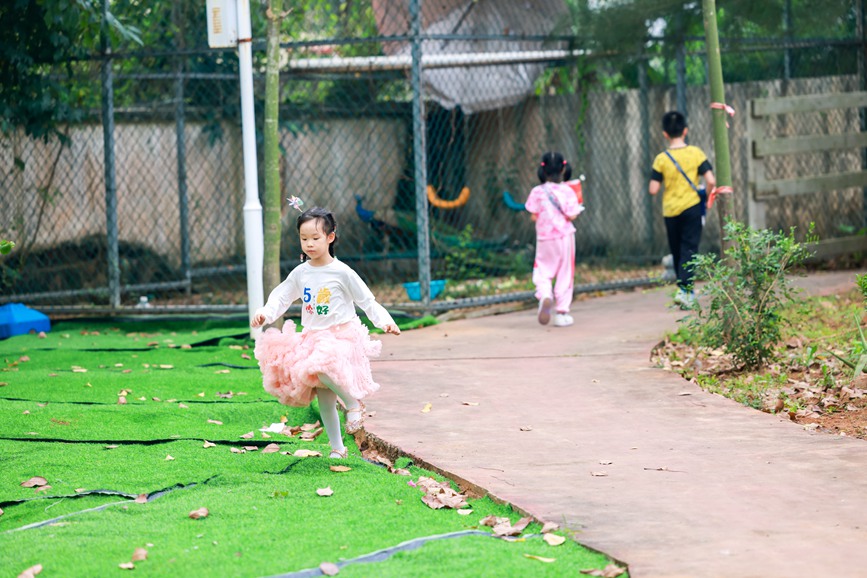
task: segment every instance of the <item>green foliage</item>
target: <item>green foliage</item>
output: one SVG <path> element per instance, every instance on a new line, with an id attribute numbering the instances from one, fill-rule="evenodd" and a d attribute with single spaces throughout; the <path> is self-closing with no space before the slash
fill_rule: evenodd
<path id="1" fill-rule="evenodd" d="M 15 243 L 11 241 L 0 239 L 0 255 L 4 255 L 9 254 L 14 247 L 15 247 Z"/>
<path id="2" fill-rule="evenodd" d="M 809 254 L 804 246 L 795 241 L 793 228 L 788 234 L 766 230 L 756 231 L 742 223 L 729 221 L 725 227 L 725 235 L 731 246 L 726 252 L 724 260 L 712 255 L 697 255 L 691 263 L 698 279 L 708 281 L 701 291 L 711 299 L 707 309 L 697 308 L 695 314 L 687 319 L 686 323 L 696 335 L 700 346 L 723 347 L 734 356 L 735 360 L 749 368 L 759 367 L 773 356 L 775 344 L 779 341 L 784 320 L 780 313 L 782 307 L 794 299 L 785 274 L 802 262 Z"/>
<path id="3" fill-rule="evenodd" d="M 862 275 L 856 275 L 856 283 L 863 297 L 867 300 L 867 274 Z"/>
<path id="4" fill-rule="evenodd" d="M 445 275 L 447 279 L 460 280 L 481 277 L 485 269 L 485 263 L 478 248 L 473 246 L 473 227 L 468 223 L 458 235 L 457 245 L 451 249 L 445 258 Z"/>

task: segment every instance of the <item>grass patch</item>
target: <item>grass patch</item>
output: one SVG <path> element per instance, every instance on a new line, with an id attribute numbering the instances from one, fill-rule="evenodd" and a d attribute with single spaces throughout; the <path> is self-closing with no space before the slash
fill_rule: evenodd
<path id="1" fill-rule="evenodd" d="M 261 379 L 242 326 L 198 327 L 188 323 L 167 329 L 116 324 L 58 324 L 45 340 L 27 334 L 0 342 L 0 409 L 5 417 L 0 425 L 0 565 L 14 575 L 35 564 L 43 564 L 44 575 L 101 576 L 119 572 L 118 565 L 130 561 L 134 548 L 147 548 L 148 559 L 135 563 L 137 576 L 267 576 L 318 567 L 320 563 L 348 560 L 419 538 L 480 528 L 479 521 L 488 514 L 518 520 L 519 514 L 486 498 L 469 500 L 473 513 L 464 517 L 452 509 L 432 510 L 421 501 L 422 491 L 407 482 L 433 474 L 400 460 L 411 476 L 399 475 L 363 458 L 348 436 L 350 455 L 345 461 L 291 456 L 300 448 L 328 452 L 324 435 L 311 442 L 273 432 L 265 439 L 258 428 L 286 419 L 293 426 L 318 420 L 317 407 L 285 408 L 261 390 Z M 521 543 L 471 535 L 427 543 L 418 549 L 399 552 L 383 561 L 343 566 L 342 576 L 484 575 L 494 569 L 498 575 L 562 576 L 605 567 L 611 560 L 570 540 L 554 548 L 538 538 L 539 524 L 530 524 Z M 43 491 L 20 486 L 33 476 L 43 476 L 51 487 Z M 206 506 L 211 515 L 198 521 L 188 518 L 190 511 Z M 278 443 L 279 452 L 263 453 L 265 444 Z M 550 563 L 529 559 L 526 553 L 556 560 Z M 337 463 L 352 468 L 344 473 L 330 470 Z M 328 487 L 335 492 L 321 498 L 315 490 Z M 134 496 L 148 495 L 147 503 L 136 503 Z M 20 528 L 52 520 L 52 524 L 26 529 Z M 255 446 L 258 450 L 232 453 L 245 446 Z M 204 439 L 218 445 L 204 448 Z"/>

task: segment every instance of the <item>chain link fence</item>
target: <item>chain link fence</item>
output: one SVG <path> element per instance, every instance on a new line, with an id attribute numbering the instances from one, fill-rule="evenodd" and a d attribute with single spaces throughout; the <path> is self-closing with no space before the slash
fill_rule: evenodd
<path id="1" fill-rule="evenodd" d="M 633 50 L 604 50 L 577 32 L 573 2 L 421 1 L 420 35 L 413 36 L 409 3 L 371 0 L 333 19 L 316 10 L 292 16 L 293 41 L 282 45 L 280 122 L 282 194 L 333 210 L 339 225 L 338 256 L 362 274 L 380 301 L 398 309 L 444 309 L 531 298 L 535 228 L 521 204 L 535 183 L 538 158 L 548 150 L 562 151 L 582 180 L 586 210 L 577 220 L 576 288 L 580 292 L 646 284 L 665 276 L 660 260 L 668 252 L 660 203 L 646 192 L 652 158 L 665 147 L 659 119 L 675 107 L 688 113 L 691 142 L 714 156 L 702 39 L 688 36 L 652 36 Z M 17 248 L 0 259 L 0 302 L 21 301 L 50 312 L 110 310 L 109 261 L 117 250 L 122 311 L 246 311 L 243 208 L 244 188 L 237 59 L 233 51 L 207 49 L 204 9 L 177 2 L 157 2 L 148 16 L 152 37 L 161 39 L 162 46 L 131 47 L 56 68 L 81 106 L 81 122 L 63 127 L 64 139 L 32 139 L 21 130 L 0 135 L 0 238 L 15 240 Z M 727 100 L 738 112 L 731 121 L 730 138 L 737 218 L 746 219 L 750 156 L 747 120 L 750 99 L 772 95 L 831 94 L 861 90 L 864 84 L 861 29 L 852 25 L 834 38 L 799 40 L 799 13 L 793 13 L 777 37 L 723 42 L 723 63 Z M 806 230 L 811 222 L 822 239 L 864 229 L 864 191 L 855 188 L 768 202 L 768 227 Z M 858 108 L 834 112 L 774 117 L 767 131 L 775 136 L 861 132 L 864 118 Z M 861 169 L 861 149 L 838 153 L 807 153 L 767 161 L 769 179 Z M 261 136 L 264 84 L 264 5 L 253 6 L 256 114 Z M 282 274 L 299 262 L 294 209 L 283 206 Z M 718 251 L 721 230 L 711 213 L 701 248 Z M 412 41 L 421 46 L 421 87 L 412 84 Z M 823 6 L 849 20 L 858 6 L 852 1 Z M 431 303 L 419 302 L 425 267 L 429 267 Z M 423 103 L 423 124 L 413 120 L 413 97 Z M 429 239 L 429 251 L 419 253 L 420 227 Z M 135 3 L 118 2 L 112 10 L 133 10 Z"/>

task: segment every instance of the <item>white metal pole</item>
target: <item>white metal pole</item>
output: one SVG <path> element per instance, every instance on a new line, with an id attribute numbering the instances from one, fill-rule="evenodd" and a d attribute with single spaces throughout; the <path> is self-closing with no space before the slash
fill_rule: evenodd
<path id="1" fill-rule="evenodd" d="M 244 223 L 248 298 L 248 313 L 250 320 L 256 310 L 264 305 L 263 272 L 264 239 L 263 224 L 263 211 L 259 198 L 253 90 L 250 5 L 249 0 L 237 0 L 238 38 L 238 51 L 240 74 L 242 134 L 245 187 Z M 251 337 L 256 337 L 261 329 L 251 329 Z"/>

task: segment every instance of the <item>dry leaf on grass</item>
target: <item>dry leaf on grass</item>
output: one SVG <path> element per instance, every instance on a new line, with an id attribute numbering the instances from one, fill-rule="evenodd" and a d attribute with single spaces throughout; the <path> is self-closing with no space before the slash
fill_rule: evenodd
<path id="1" fill-rule="evenodd" d="M 192 519 L 199 519 L 207 517 L 209 515 L 209 511 L 206 507 L 202 507 L 189 513 L 189 517 Z"/>
<path id="2" fill-rule="evenodd" d="M 528 517 L 522 517 L 514 526 L 508 517 L 497 517 L 490 515 L 480 521 L 480 525 L 492 527 L 495 536 L 517 536 L 532 522 L 532 518 Z"/>
<path id="3" fill-rule="evenodd" d="M 301 426 L 300 427 L 300 431 L 304 432 L 308 432 L 313 431 L 320 427 L 320 423 L 321 422 L 317 421 L 313 423 L 306 423 Z"/>
<path id="4" fill-rule="evenodd" d="M 32 578 L 41 572 L 43 568 L 42 564 L 37 564 L 25 570 L 18 575 L 18 578 Z"/>
<path id="5" fill-rule="evenodd" d="M 258 446 L 243 446 L 243 448 L 247 451 L 258 451 Z"/>
<path id="6" fill-rule="evenodd" d="M 327 488 L 320 488 L 316 490 L 317 495 L 324 497 L 327 497 L 333 495 L 333 490 L 329 487 L 325 487 Z"/>
<path id="7" fill-rule="evenodd" d="M 183 409 L 187 409 L 188 407 L 187 405 L 183 403 L 179 403 L 178 406 L 178 408 Z"/>
<path id="8" fill-rule="evenodd" d="M 119 396 L 118 399 L 117 403 L 120 405 L 124 405 L 127 404 L 127 400 L 125 396 Z"/>
<path id="9" fill-rule="evenodd" d="M 165 458 L 165 461 L 171 461 L 175 460 L 175 458 L 169 454 L 167 454 Z"/>
<path id="10" fill-rule="evenodd" d="M 46 491 L 52 487 L 51 485 L 46 485 L 42 486 L 36 487 L 34 489 L 37 493 L 39 492 Z"/>
<path id="11" fill-rule="evenodd" d="M 208 418 L 207 423 L 212 424 L 219 425 L 223 425 L 223 422 L 217 420 L 209 419 Z"/>
<path id="12" fill-rule="evenodd" d="M 454 490 L 448 481 L 439 482 L 431 478 L 424 476 L 420 476 L 416 485 L 424 490 L 425 494 L 422 498 L 422 502 L 432 509 L 448 508 L 455 509 L 461 509 L 467 505 L 466 496 Z"/>
<path id="13" fill-rule="evenodd" d="M 148 551 L 144 548 L 136 548 L 134 551 L 131 559 L 133 562 L 147 560 Z"/>
<path id="14" fill-rule="evenodd" d="M 136 567 L 135 566 L 132 562 L 128 562 L 124 563 L 120 563 L 118 566 L 122 569 L 128 570 L 132 570 Z"/>
<path id="15" fill-rule="evenodd" d="M 331 467 L 330 465 L 330 470 L 336 472 L 344 472 L 351 471 L 352 468 L 346 466 L 340 465 L 332 465 Z"/>
<path id="16" fill-rule="evenodd" d="M 29 488 L 30 487 L 43 486 L 47 484 L 47 480 L 43 477 L 39 476 L 35 476 L 19 484 L 23 487 Z"/>
<path id="17" fill-rule="evenodd" d="M 601 570 L 596 569 L 579 571 L 583 574 L 596 577 L 607 578 L 616 578 L 624 573 L 625 569 L 617 566 L 614 564 L 610 564 Z"/>
<path id="18" fill-rule="evenodd" d="M 269 444 L 263 448 L 262 453 L 275 453 L 279 451 L 280 450 L 280 446 L 279 445 L 275 443 L 270 443 L 272 444 Z"/>
<path id="19" fill-rule="evenodd" d="M 549 521 L 544 523 L 542 528 L 541 531 L 543 534 L 551 532 L 559 528 L 559 524 L 552 522 Z"/>
<path id="20" fill-rule="evenodd" d="M 217 444 L 205 440 L 203 446 L 203 448 L 206 448 L 215 447 Z"/>
<path id="21" fill-rule="evenodd" d="M 148 496 L 146 493 L 142 493 L 137 496 L 134 501 L 141 504 L 146 503 L 148 500 Z"/>
<path id="22" fill-rule="evenodd" d="M 295 457 L 305 458 L 310 457 L 319 457 L 323 454 L 317 451 L 304 449 L 300 449 L 295 451 L 292 455 Z"/>
<path id="23" fill-rule="evenodd" d="M 330 576 L 336 576 L 339 572 L 339 567 L 333 563 L 327 562 L 323 562 L 325 563 L 320 564 L 319 568 L 323 575 Z"/>
<path id="24" fill-rule="evenodd" d="M 230 450 L 233 453 L 241 454 L 243 453 L 247 453 L 243 449 L 235 447 L 231 447 Z"/>
<path id="25" fill-rule="evenodd" d="M 558 535 L 549 533 L 545 533 L 543 536 L 544 541 L 551 546 L 558 546 L 564 543 L 566 539 L 565 537 Z"/>
<path id="26" fill-rule="evenodd" d="M 245 439 L 252 439 L 254 436 L 254 432 L 252 431 L 241 435 L 240 438 Z"/>
<path id="27" fill-rule="evenodd" d="M 556 559 L 554 558 L 548 558 L 535 555 L 528 554 L 524 554 L 524 557 L 546 563 L 552 563 L 556 561 Z"/>
<path id="28" fill-rule="evenodd" d="M 3 514 L 3 511 L 1 507 L 0 509 L 0 516 L 4 515 Z"/>
<path id="29" fill-rule="evenodd" d="M 320 435 L 323 433 L 323 428 L 320 427 L 311 431 L 305 431 L 300 434 L 299 439 L 302 441 L 312 441 L 316 439 Z"/>
<path id="30" fill-rule="evenodd" d="M 205 397 L 205 392 L 203 391 L 197 394 L 196 395 L 196 396 L 201 397 Z"/>
<path id="31" fill-rule="evenodd" d="M 457 512 L 459 515 L 463 515 L 465 516 L 473 513 L 473 509 L 469 508 L 464 508 L 466 509 L 458 509 Z"/>

